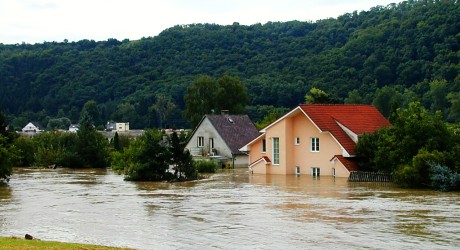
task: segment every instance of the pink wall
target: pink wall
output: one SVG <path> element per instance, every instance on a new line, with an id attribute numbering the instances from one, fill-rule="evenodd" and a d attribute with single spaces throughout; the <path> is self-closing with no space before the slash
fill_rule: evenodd
<path id="1" fill-rule="evenodd" d="M 253 168 L 253 173 L 268 174 L 295 174 L 296 166 L 300 167 L 300 174 L 311 175 L 313 166 L 320 168 L 320 175 L 327 176 L 332 175 L 332 168 L 336 167 L 336 176 L 348 177 L 348 171 L 344 168 L 342 164 L 334 164 L 330 161 L 334 155 L 342 155 L 342 149 L 329 132 L 320 133 L 317 127 L 301 112 L 294 112 L 289 116 L 268 128 L 265 135 L 266 143 L 266 154 L 261 153 L 262 147 L 262 139 L 250 146 L 250 164 L 264 156 L 268 156 L 272 162 L 272 165 L 266 165 L 262 162 Z M 279 137 L 280 161 L 279 166 L 273 163 L 273 145 L 272 138 Z M 319 138 L 320 142 L 320 152 L 311 152 L 311 137 Z M 300 140 L 299 145 L 294 144 L 297 136 Z"/>

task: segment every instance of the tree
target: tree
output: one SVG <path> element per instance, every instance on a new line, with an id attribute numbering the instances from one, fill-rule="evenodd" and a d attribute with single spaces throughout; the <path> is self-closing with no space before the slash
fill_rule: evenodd
<path id="1" fill-rule="evenodd" d="M 192 157 L 189 151 L 185 149 L 185 142 L 180 140 L 180 138 L 175 131 L 171 136 L 170 142 L 171 146 L 170 149 L 172 157 L 171 163 L 173 166 L 174 172 L 174 176 L 179 180 L 192 180 L 197 178 L 197 174 Z"/>
<path id="2" fill-rule="evenodd" d="M 16 138 L 13 133 L 8 130 L 8 124 L 6 116 L 0 110 L 0 182 L 5 181 L 9 181 L 9 176 L 11 176 L 13 163 L 15 159 L 15 152 L 14 147 L 12 144 Z"/>
<path id="3" fill-rule="evenodd" d="M 217 83 L 209 76 L 202 75 L 197 78 L 192 85 L 187 88 L 187 92 L 184 98 L 186 108 L 184 112 L 184 116 L 190 123 L 194 127 L 197 125 L 203 116 L 203 115 L 211 113 L 216 107 L 215 94 L 218 88 Z"/>
<path id="4" fill-rule="evenodd" d="M 247 91 L 244 85 L 238 78 L 229 76 L 224 76 L 215 80 L 208 76 L 199 76 L 194 84 L 188 87 L 187 92 L 184 99 L 185 101 L 186 108 L 184 112 L 184 117 L 188 119 L 192 126 L 194 128 L 205 114 L 215 113 L 219 113 L 223 110 L 228 110 L 230 114 L 240 114 L 244 112 L 249 99 Z"/>
<path id="5" fill-rule="evenodd" d="M 305 96 L 305 100 L 306 104 L 324 104 L 335 103 L 338 101 L 337 100 L 333 98 L 328 94 L 324 91 L 320 89 L 314 87 L 310 89 L 309 94 L 306 94 Z"/>
<path id="6" fill-rule="evenodd" d="M 177 107 L 173 101 L 171 97 L 167 96 L 160 95 L 156 97 L 156 99 L 155 103 L 152 107 L 152 110 L 156 115 L 157 120 L 159 129 L 160 128 L 166 128 L 171 127 L 172 123 L 172 119 L 176 113 L 180 112 L 179 111 Z"/>
<path id="7" fill-rule="evenodd" d="M 13 157 L 12 153 L 7 142 L 7 138 L 0 134 L 0 182 L 5 181 L 9 181 L 9 177 L 10 177 L 12 173 L 12 169 Z"/>
<path id="8" fill-rule="evenodd" d="M 120 151 L 121 149 L 119 137 L 118 132 L 115 132 L 115 134 L 113 140 L 113 146 L 116 151 Z"/>
<path id="9" fill-rule="evenodd" d="M 91 117 L 89 113 L 85 110 L 83 110 L 81 115 L 79 131 L 78 129 L 77 134 L 78 138 L 77 143 L 77 152 L 83 161 L 86 167 L 90 167 L 103 168 L 109 166 L 109 160 L 107 148 L 108 148 L 108 143 L 106 138 L 101 134 L 97 132 L 93 125 Z"/>
<path id="10" fill-rule="evenodd" d="M 127 180 L 138 181 L 154 181 L 167 180 L 170 178 L 167 172 L 170 163 L 171 155 L 166 146 L 167 141 L 163 140 L 163 135 L 160 131 L 152 130 L 147 130 L 143 135 L 137 138 L 135 142 L 133 142 L 123 155 L 126 155 L 127 160 L 123 169 Z"/>
<path id="11" fill-rule="evenodd" d="M 230 114 L 242 114 L 245 110 L 245 108 L 249 100 L 248 94 L 246 89 L 241 80 L 235 77 L 228 76 L 224 76 L 217 79 L 218 90 L 217 91 L 215 101 L 216 99 L 216 108 L 215 112 L 219 113 L 223 110 L 228 110 Z"/>
<path id="12" fill-rule="evenodd" d="M 83 107 L 81 115 L 83 112 L 87 112 L 85 113 L 89 116 L 91 123 L 91 124 L 96 126 L 101 124 L 100 118 L 100 114 L 97 104 L 94 100 L 90 100 L 85 103 Z M 81 120 L 81 117 L 80 118 Z"/>
<path id="13" fill-rule="evenodd" d="M 362 159 L 365 164 L 370 166 L 374 170 L 389 173 L 393 175 L 395 182 L 402 186 L 411 187 L 430 186 L 430 164 L 449 164 L 452 169 L 456 169 L 460 162 L 455 156 L 460 142 L 459 137 L 454 131 L 448 128 L 446 124 L 442 119 L 442 115 L 439 111 L 432 115 L 422 106 L 417 102 L 412 102 L 407 109 L 398 109 L 393 116 L 392 126 L 383 128 L 371 134 L 365 134 L 360 137 L 357 146 L 357 155 Z"/>

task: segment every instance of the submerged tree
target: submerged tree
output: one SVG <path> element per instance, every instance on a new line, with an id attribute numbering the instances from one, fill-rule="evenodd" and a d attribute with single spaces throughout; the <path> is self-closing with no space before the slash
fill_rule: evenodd
<path id="1" fill-rule="evenodd" d="M 173 133 L 170 140 L 161 131 L 153 130 L 147 130 L 144 135 L 137 138 L 122 152 L 115 152 L 112 156 L 112 168 L 118 172 L 126 175 L 125 180 L 139 181 L 190 180 L 196 179 L 197 175 L 193 161 L 189 152 L 184 150 L 184 144 L 176 133 Z M 173 165 L 174 174 L 169 172 L 169 165 Z"/>
<path id="2" fill-rule="evenodd" d="M 429 187 L 431 184 L 430 176 L 434 173 L 430 173 L 430 165 L 434 164 L 447 165 L 452 171 L 459 171 L 460 162 L 457 158 L 457 152 L 459 148 L 460 139 L 458 134 L 448 127 L 442 120 L 442 114 L 438 112 L 431 114 L 417 102 L 409 103 L 408 109 L 398 109 L 394 115 L 391 127 L 385 127 L 371 134 L 365 134 L 360 137 L 357 146 L 357 153 L 360 158 L 364 160 L 365 165 L 369 166 L 374 170 L 388 173 L 393 175 L 394 181 L 401 186 L 406 187 Z"/>
<path id="3" fill-rule="evenodd" d="M 174 176 L 179 180 L 186 179 L 184 180 L 196 179 L 197 175 L 192 157 L 189 151 L 185 149 L 185 142 L 180 140 L 180 138 L 175 131 L 171 136 L 170 143 L 171 144 L 170 148 L 172 156 L 171 163 L 173 166 L 174 172 Z"/>
<path id="4" fill-rule="evenodd" d="M 83 110 L 80 121 L 80 126 L 77 132 L 78 139 L 77 142 L 77 152 L 83 161 L 86 167 L 90 167 L 103 168 L 109 166 L 108 143 L 107 139 L 101 134 L 97 132 L 93 125 L 93 122 L 91 117 L 87 111 Z"/>

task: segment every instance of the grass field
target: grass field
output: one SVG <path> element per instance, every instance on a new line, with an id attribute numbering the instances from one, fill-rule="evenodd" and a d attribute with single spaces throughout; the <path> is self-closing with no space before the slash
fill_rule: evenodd
<path id="1" fill-rule="evenodd" d="M 101 246 L 91 245 L 72 243 L 54 242 L 50 241 L 35 240 L 29 240 L 13 237 L 0 237 L 0 250 L 11 250 L 18 249 L 22 250 L 24 249 L 28 250 L 30 249 L 37 250 L 41 249 L 52 250 L 71 249 L 94 250 L 107 250 L 111 249 L 116 250 L 124 249 L 126 250 L 129 248 L 121 248 Z"/>

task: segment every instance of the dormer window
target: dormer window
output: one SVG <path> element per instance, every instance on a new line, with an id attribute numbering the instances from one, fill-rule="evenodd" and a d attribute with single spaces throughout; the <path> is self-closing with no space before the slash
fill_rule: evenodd
<path id="1" fill-rule="evenodd" d="M 228 119 L 227 117 L 228 122 L 232 124 L 234 124 L 234 120 L 233 119 L 229 117 Z"/>

